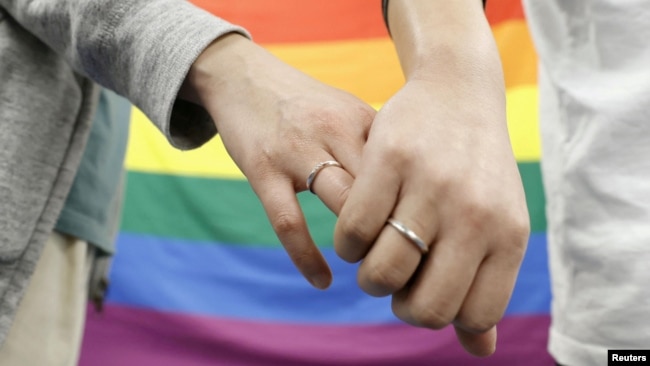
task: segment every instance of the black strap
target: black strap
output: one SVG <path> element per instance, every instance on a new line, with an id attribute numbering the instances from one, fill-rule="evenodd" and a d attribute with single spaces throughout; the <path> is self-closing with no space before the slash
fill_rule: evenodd
<path id="1" fill-rule="evenodd" d="M 390 29 L 388 23 L 388 8 L 389 0 L 382 0 L 382 11 L 383 17 L 386 27 L 389 31 L 390 33 Z"/>
<path id="2" fill-rule="evenodd" d="M 390 28 L 388 24 L 388 8 L 389 0 L 382 0 L 382 12 L 384 21 L 386 26 L 390 33 Z M 485 8 L 487 0 L 483 0 L 483 4 L 484 8 Z"/>

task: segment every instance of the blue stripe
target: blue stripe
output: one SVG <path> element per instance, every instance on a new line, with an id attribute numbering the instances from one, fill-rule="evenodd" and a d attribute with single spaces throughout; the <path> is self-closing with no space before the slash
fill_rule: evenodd
<path id="1" fill-rule="evenodd" d="M 359 290 L 356 281 L 356 266 L 341 261 L 331 248 L 323 251 L 334 272 L 334 284 L 325 292 L 310 287 L 294 268 L 284 251 L 272 248 L 228 245 L 206 244 L 175 239 L 166 239 L 143 235 L 121 233 L 118 242 L 118 252 L 113 263 L 108 301 L 116 303 L 177 312 L 259 320 L 305 323 L 356 324 L 371 324 L 393 322 L 397 320 L 391 313 L 390 298 L 372 298 Z M 544 234 L 536 234 L 532 237 L 516 289 L 507 314 L 547 314 L 549 307 L 548 273 L 546 267 L 546 246 Z"/>
<path id="2" fill-rule="evenodd" d="M 547 238 L 546 233 L 533 233 L 530 237 L 526 254 L 523 261 L 510 303 L 506 311 L 506 315 L 523 314 L 549 314 L 551 299 L 550 280 L 548 266 L 547 243 Z"/>

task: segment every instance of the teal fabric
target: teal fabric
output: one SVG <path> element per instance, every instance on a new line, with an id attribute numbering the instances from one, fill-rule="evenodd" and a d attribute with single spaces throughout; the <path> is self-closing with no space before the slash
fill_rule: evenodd
<path id="1" fill-rule="evenodd" d="M 97 109 L 85 151 L 66 202 L 54 230 L 80 238 L 98 247 L 102 253 L 113 254 L 115 235 L 119 221 L 119 215 L 121 207 L 124 172 L 123 165 L 128 137 L 128 131 L 131 107 L 127 100 L 110 91 L 104 89 L 101 93 Z"/>

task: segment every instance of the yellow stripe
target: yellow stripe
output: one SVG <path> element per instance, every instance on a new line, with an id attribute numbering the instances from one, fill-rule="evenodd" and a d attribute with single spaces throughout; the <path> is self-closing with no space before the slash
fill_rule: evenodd
<path id="1" fill-rule="evenodd" d="M 188 151 L 182 151 L 172 148 L 164 137 L 139 109 L 133 107 L 131 122 L 129 142 L 125 164 L 127 169 L 136 171 L 169 174 L 237 179 L 245 179 L 242 173 L 229 156 L 218 136 L 200 148 Z"/>
<path id="2" fill-rule="evenodd" d="M 404 80 L 395 50 L 390 39 L 376 39 L 293 44 L 271 45 L 265 46 L 269 51 L 284 61 L 321 81 L 333 86 L 347 91 L 367 102 L 386 101 L 403 85 Z"/>
<path id="3" fill-rule="evenodd" d="M 540 140 L 538 118 L 538 89 L 536 85 L 526 85 L 507 89 L 507 99 L 508 105 L 507 110 L 508 126 L 513 150 L 518 162 L 526 162 L 539 161 L 541 156 Z"/>
<path id="4" fill-rule="evenodd" d="M 521 20 L 513 20 L 500 23 L 492 28 L 493 32 L 501 57 L 505 76 L 506 86 L 508 88 L 524 85 L 536 84 L 537 76 L 537 57 L 529 31 L 525 21 Z"/>
<path id="5" fill-rule="evenodd" d="M 228 155 L 219 137 L 214 139 L 199 149 L 188 151 L 180 151 L 171 147 L 162 135 L 147 119 L 140 111 L 134 108 L 130 132 L 130 140 L 126 160 L 127 169 L 137 171 L 206 177 L 216 177 L 230 179 L 244 179 L 243 175 Z M 535 85 L 508 89 L 508 124 L 514 151 L 518 161 L 538 161 L 540 156 L 540 149 L 537 112 L 537 89 Z M 374 107 L 379 108 L 382 103 L 373 103 Z"/>

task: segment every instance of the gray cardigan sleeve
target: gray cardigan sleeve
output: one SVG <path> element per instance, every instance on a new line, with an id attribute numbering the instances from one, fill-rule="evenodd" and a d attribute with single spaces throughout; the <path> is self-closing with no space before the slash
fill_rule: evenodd
<path id="1" fill-rule="evenodd" d="M 0 5 L 23 27 L 65 58 L 77 72 L 126 97 L 149 117 L 176 147 L 186 149 L 198 146 L 210 139 L 217 132 L 207 112 L 198 106 L 176 99 L 178 91 L 191 65 L 201 52 L 214 40 L 226 33 L 239 32 L 248 36 L 245 30 L 229 23 L 183 0 L 0 0 Z"/>

